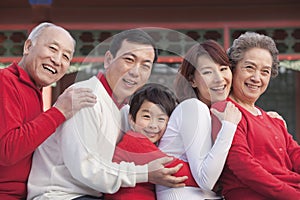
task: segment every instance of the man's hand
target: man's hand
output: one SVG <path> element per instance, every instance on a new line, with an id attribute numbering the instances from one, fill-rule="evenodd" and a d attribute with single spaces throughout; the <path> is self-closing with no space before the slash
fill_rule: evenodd
<path id="1" fill-rule="evenodd" d="M 148 181 L 154 184 L 165 185 L 163 186 L 172 187 L 184 187 L 185 185 L 183 182 L 189 178 L 186 176 L 180 177 L 176 177 L 171 174 L 173 174 L 177 172 L 182 166 L 182 164 L 178 164 L 178 165 L 172 168 L 165 168 L 164 165 L 165 165 L 173 160 L 173 158 L 171 157 L 163 157 L 150 162 L 148 165 Z"/>
<path id="2" fill-rule="evenodd" d="M 54 106 L 62 112 L 62 113 L 65 117 L 67 119 L 71 118 L 73 115 L 81 109 L 85 107 L 90 107 L 94 106 L 97 101 L 97 97 L 93 94 L 91 89 L 85 88 L 77 88 L 69 87 L 59 96 Z"/>

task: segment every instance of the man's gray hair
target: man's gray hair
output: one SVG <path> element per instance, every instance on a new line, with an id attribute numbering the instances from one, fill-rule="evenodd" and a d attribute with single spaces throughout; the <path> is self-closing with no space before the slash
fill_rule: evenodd
<path id="1" fill-rule="evenodd" d="M 36 39 L 40 36 L 43 31 L 44 30 L 49 27 L 57 27 L 62 29 L 69 33 L 69 34 L 73 40 L 74 44 L 74 46 L 76 45 L 76 41 L 75 40 L 68 31 L 63 28 L 52 23 L 46 22 L 42 22 L 44 23 L 41 23 L 35 27 L 33 29 L 27 38 L 31 40 L 33 44 L 35 43 Z"/>

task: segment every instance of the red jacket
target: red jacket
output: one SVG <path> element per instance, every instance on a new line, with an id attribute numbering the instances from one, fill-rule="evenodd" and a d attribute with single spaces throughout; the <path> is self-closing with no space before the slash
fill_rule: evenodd
<path id="1" fill-rule="evenodd" d="M 133 162 L 138 165 L 146 164 L 153 160 L 167 156 L 168 155 L 159 150 L 159 148 L 152 143 L 148 138 L 141 134 L 131 131 L 130 131 L 125 134 L 115 150 L 113 161 L 119 163 L 122 161 L 129 162 Z M 135 199 L 152 200 L 156 199 L 155 195 L 154 184 L 148 183 L 138 183 L 135 187 L 129 188 L 122 188 L 116 193 L 112 195 L 105 195 L 105 199 L 112 200 L 122 200 Z M 178 159 L 175 159 L 165 167 L 174 167 L 180 163 L 184 164 L 182 168 L 174 175 L 178 177 L 181 176 L 188 176 L 189 178 L 184 182 L 188 186 L 198 187 L 191 173 L 188 163 L 182 161 Z"/>
<path id="2" fill-rule="evenodd" d="M 254 116 L 242 107 L 234 102 L 233 102 L 239 109 L 242 113 L 242 118 L 237 128 L 221 179 L 223 187 L 223 193 L 226 200 L 245 199 L 257 200 L 268 199 L 300 199 L 300 147 L 288 132 L 282 120 L 270 117 L 260 108 L 262 115 Z"/>
<path id="3" fill-rule="evenodd" d="M 0 199 L 5 199 L 5 200 L 26 198 L 27 181 L 31 167 L 32 155 L 35 149 L 47 138 L 55 131 L 55 129 L 66 119 L 59 110 L 53 107 L 46 112 L 43 111 L 42 93 L 34 84 L 26 72 L 15 63 L 12 64 L 12 65 L 4 69 L 0 70 Z"/>

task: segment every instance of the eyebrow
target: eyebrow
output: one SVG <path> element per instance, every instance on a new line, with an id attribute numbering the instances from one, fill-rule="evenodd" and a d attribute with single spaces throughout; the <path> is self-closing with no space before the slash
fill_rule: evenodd
<path id="1" fill-rule="evenodd" d="M 251 61 L 246 60 L 244 63 L 249 64 L 255 65 L 256 67 L 256 63 L 255 63 Z"/>
<path id="2" fill-rule="evenodd" d="M 149 112 L 147 113 L 151 112 L 147 109 L 142 109 L 141 112 Z"/>
<path id="3" fill-rule="evenodd" d="M 126 52 L 128 53 L 125 53 L 121 56 L 127 56 L 125 55 L 133 56 L 135 58 L 139 57 L 135 54 L 131 52 Z M 147 61 L 147 59 L 142 62 L 146 62 L 153 63 L 153 61 L 149 59 Z"/>
<path id="4" fill-rule="evenodd" d="M 203 66 L 198 66 L 203 69 L 209 68 L 212 68 L 212 66 L 206 65 L 201 65 Z"/>
<path id="5" fill-rule="evenodd" d="M 201 70 L 212 69 L 212 67 L 207 65 L 202 65 L 204 66 L 198 66 L 197 69 L 199 69 L 201 72 Z"/>
<path id="6" fill-rule="evenodd" d="M 58 42 L 54 40 L 54 41 L 51 42 L 51 44 L 53 44 L 59 47 L 61 47 L 61 46 Z M 71 55 L 72 55 L 72 50 L 65 49 L 65 51 Z"/>
<path id="7" fill-rule="evenodd" d="M 245 63 L 247 64 L 251 64 L 257 66 L 256 63 L 255 63 L 251 61 L 247 61 L 246 59 Z M 272 66 L 262 66 L 265 68 L 270 68 L 271 70 Z"/>
<path id="8" fill-rule="evenodd" d="M 148 109 L 143 109 L 139 111 L 143 112 L 147 112 L 150 113 L 152 112 Z M 161 116 L 164 115 L 169 115 L 161 109 L 162 113 L 157 115 Z"/>

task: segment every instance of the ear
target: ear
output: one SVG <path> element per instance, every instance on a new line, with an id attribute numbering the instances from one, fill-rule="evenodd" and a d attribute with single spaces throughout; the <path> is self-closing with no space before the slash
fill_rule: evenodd
<path id="1" fill-rule="evenodd" d="M 32 46 L 33 46 L 32 41 L 33 40 L 27 39 L 24 44 L 23 51 L 23 55 L 27 55 L 29 52 Z"/>
<path id="2" fill-rule="evenodd" d="M 110 51 L 108 51 L 105 53 L 104 60 L 104 68 L 107 69 L 112 62 L 113 58 L 113 56 Z"/>
<path id="3" fill-rule="evenodd" d="M 196 88 L 197 87 L 196 82 L 193 77 L 190 82 L 191 86 L 194 88 Z"/>
<path id="4" fill-rule="evenodd" d="M 130 126 L 131 130 L 135 131 L 135 123 L 131 114 L 128 114 L 128 119 Z"/>

